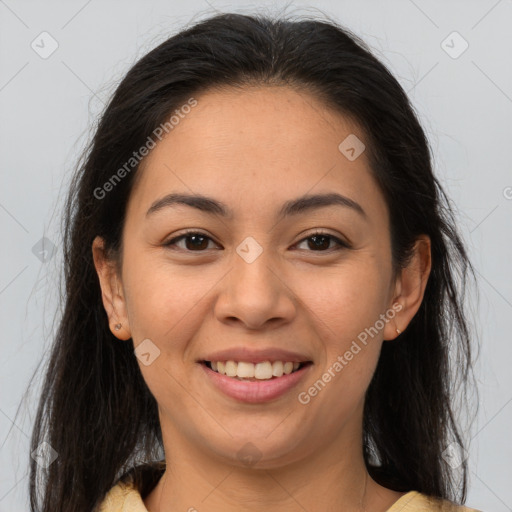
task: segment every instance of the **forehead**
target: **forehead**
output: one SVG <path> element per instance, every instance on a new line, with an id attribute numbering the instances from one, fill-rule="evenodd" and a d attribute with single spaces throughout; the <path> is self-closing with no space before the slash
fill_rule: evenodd
<path id="1" fill-rule="evenodd" d="M 137 172 L 141 174 L 132 193 L 131 208 L 146 211 L 154 200 L 170 192 L 196 193 L 215 197 L 227 204 L 241 217 L 251 215 L 256 211 L 275 209 L 273 205 L 301 195 L 337 191 L 367 205 L 364 209 L 378 216 L 386 215 L 383 198 L 369 169 L 367 156 L 364 151 L 354 160 L 348 159 L 338 146 L 349 137 L 355 137 L 364 143 L 364 134 L 356 124 L 326 106 L 312 95 L 283 86 L 235 88 L 212 90 L 195 97 L 197 104 L 179 117 L 179 121 L 146 157 Z"/>

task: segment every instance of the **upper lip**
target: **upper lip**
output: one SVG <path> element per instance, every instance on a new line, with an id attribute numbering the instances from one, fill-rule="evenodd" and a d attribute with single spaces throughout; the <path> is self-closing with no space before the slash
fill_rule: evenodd
<path id="1" fill-rule="evenodd" d="M 236 348 L 226 349 L 214 352 L 200 359 L 199 361 L 212 361 L 216 362 L 220 361 L 224 362 L 229 360 L 236 361 L 250 362 L 255 363 L 269 361 L 298 362 L 310 362 L 311 360 L 306 356 L 292 351 L 276 348 L 259 349 L 257 350 L 244 347 L 238 347 Z"/>

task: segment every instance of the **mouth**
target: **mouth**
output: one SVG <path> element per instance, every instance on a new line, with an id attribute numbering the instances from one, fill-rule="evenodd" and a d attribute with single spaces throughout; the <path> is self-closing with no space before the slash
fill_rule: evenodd
<path id="1" fill-rule="evenodd" d="M 296 362 L 292 361 L 264 361 L 256 363 L 230 360 L 226 361 L 209 361 L 205 360 L 200 363 L 214 372 L 237 380 L 250 382 L 274 380 L 299 371 L 303 368 L 312 364 L 311 361 Z"/>
<path id="2" fill-rule="evenodd" d="M 225 397 L 250 404 L 261 404 L 275 400 L 281 397 L 285 397 L 305 379 L 313 365 L 313 361 L 261 361 L 256 363 L 230 360 L 226 361 L 204 361 L 198 361 L 198 366 L 202 368 L 207 384 L 211 385 Z"/>

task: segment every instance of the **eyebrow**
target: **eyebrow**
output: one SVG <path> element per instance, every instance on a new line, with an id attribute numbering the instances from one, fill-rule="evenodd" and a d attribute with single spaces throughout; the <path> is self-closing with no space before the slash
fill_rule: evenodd
<path id="1" fill-rule="evenodd" d="M 282 218 L 302 214 L 311 210 L 335 205 L 349 208 L 355 211 L 367 220 L 367 215 L 361 205 L 352 199 L 337 193 L 325 193 L 327 194 L 305 195 L 285 202 L 277 214 L 278 218 Z M 146 213 L 147 217 L 163 209 L 177 205 L 186 205 L 190 207 L 195 208 L 205 213 L 226 218 L 233 218 L 233 211 L 223 203 L 215 199 L 202 195 L 196 195 L 179 193 L 171 193 L 155 201 L 151 206 Z"/>

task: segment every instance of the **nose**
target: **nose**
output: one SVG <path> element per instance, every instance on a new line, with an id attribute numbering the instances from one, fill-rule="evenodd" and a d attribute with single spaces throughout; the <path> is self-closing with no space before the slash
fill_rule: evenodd
<path id="1" fill-rule="evenodd" d="M 263 250 L 255 259 L 245 257 L 243 251 L 235 256 L 233 265 L 231 270 L 221 282 L 222 287 L 215 306 L 215 314 L 219 321 L 226 323 L 240 323 L 247 329 L 255 330 L 265 328 L 265 324 L 273 324 L 274 328 L 278 326 L 292 321 L 296 313 L 296 306 L 298 302 L 293 292 L 293 284 L 288 281 L 286 273 L 276 259 L 271 256 L 270 251 Z"/>

